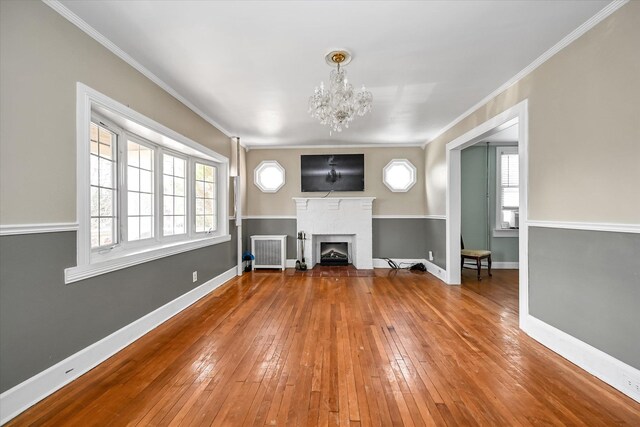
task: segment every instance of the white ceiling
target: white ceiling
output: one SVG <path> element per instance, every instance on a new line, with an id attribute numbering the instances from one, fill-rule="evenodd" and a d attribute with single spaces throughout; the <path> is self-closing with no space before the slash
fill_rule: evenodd
<path id="1" fill-rule="evenodd" d="M 243 143 L 250 146 L 271 145 L 357 144 L 419 144 L 431 139 L 451 121 L 506 82 L 551 47 L 607 5 L 609 1 L 300 1 L 76 1 L 63 0 L 62 4 L 136 60 L 221 126 L 227 134 L 240 136 Z M 333 48 L 347 48 L 353 53 L 353 61 L 347 67 L 350 81 L 358 88 L 364 83 L 374 96 L 373 111 L 366 116 L 356 119 L 350 129 L 330 136 L 328 131 L 307 114 L 308 97 L 321 80 L 327 81 L 330 69 L 323 56 Z"/>

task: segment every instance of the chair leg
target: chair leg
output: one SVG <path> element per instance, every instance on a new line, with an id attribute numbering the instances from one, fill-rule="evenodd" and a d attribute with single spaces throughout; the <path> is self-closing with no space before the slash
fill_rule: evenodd
<path id="1" fill-rule="evenodd" d="M 481 262 L 480 258 L 477 258 L 477 277 L 478 281 L 481 281 Z"/>
<path id="2" fill-rule="evenodd" d="M 489 255 L 488 260 L 488 272 L 489 276 L 492 276 L 491 270 L 492 264 L 492 260 L 491 255 Z"/>
<path id="3" fill-rule="evenodd" d="M 461 256 L 461 272 L 464 267 L 464 262 L 465 258 Z"/>

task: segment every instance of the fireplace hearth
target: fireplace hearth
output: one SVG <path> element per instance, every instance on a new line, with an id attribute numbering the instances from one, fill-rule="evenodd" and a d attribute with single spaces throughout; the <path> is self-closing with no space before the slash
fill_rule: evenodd
<path id="1" fill-rule="evenodd" d="M 349 265 L 348 242 L 320 242 L 320 265 L 330 265 L 334 266 L 339 265 Z"/>

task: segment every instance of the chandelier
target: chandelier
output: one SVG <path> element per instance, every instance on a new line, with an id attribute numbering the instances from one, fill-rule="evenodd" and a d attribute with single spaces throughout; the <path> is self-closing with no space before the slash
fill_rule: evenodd
<path id="1" fill-rule="evenodd" d="M 351 59 L 350 53 L 344 50 L 330 52 L 325 58 L 330 65 L 335 65 L 337 69 L 330 71 L 329 82 L 329 89 L 325 88 L 324 83 L 320 82 L 320 87 L 316 87 L 314 93 L 309 100 L 309 112 L 311 116 L 319 120 L 321 124 L 329 126 L 332 131 L 340 132 L 348 127 L 356 115 L 363 116 L 371 110 L 372 96 L 371 92 L 366 90 L 364 84 L 360 90 L 354 90 L 352 85 L 348 82 L 346 71 L 340 67 L 349 63 Z"/>

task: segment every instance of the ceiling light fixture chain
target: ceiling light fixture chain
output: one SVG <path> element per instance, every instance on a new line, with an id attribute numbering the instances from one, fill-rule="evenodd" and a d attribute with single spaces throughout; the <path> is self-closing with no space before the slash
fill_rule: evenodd
<path id="1" fill-rule="evenodd" d="M 336 65 L 336 69 L 330 72 L 328 89 L 326 89 L 323 82 L 315 88 L 314 93 L 309 100 L 309 112 L 311 116 L 319 120 L 321 124 L 329 126 L 332 131 L 340 132 L 348 127 L 356 116 L 363 116 L 370 111 L 373 98 L 372 93 L 363 86 L 360 90 L 354 90 L 352 85 L 348 82 L 346 71 L 340 65 L 349 63 L 351 59 L 351 54 L 344 50 L 330 52 L 325 58 L 330 65 Z"/>

